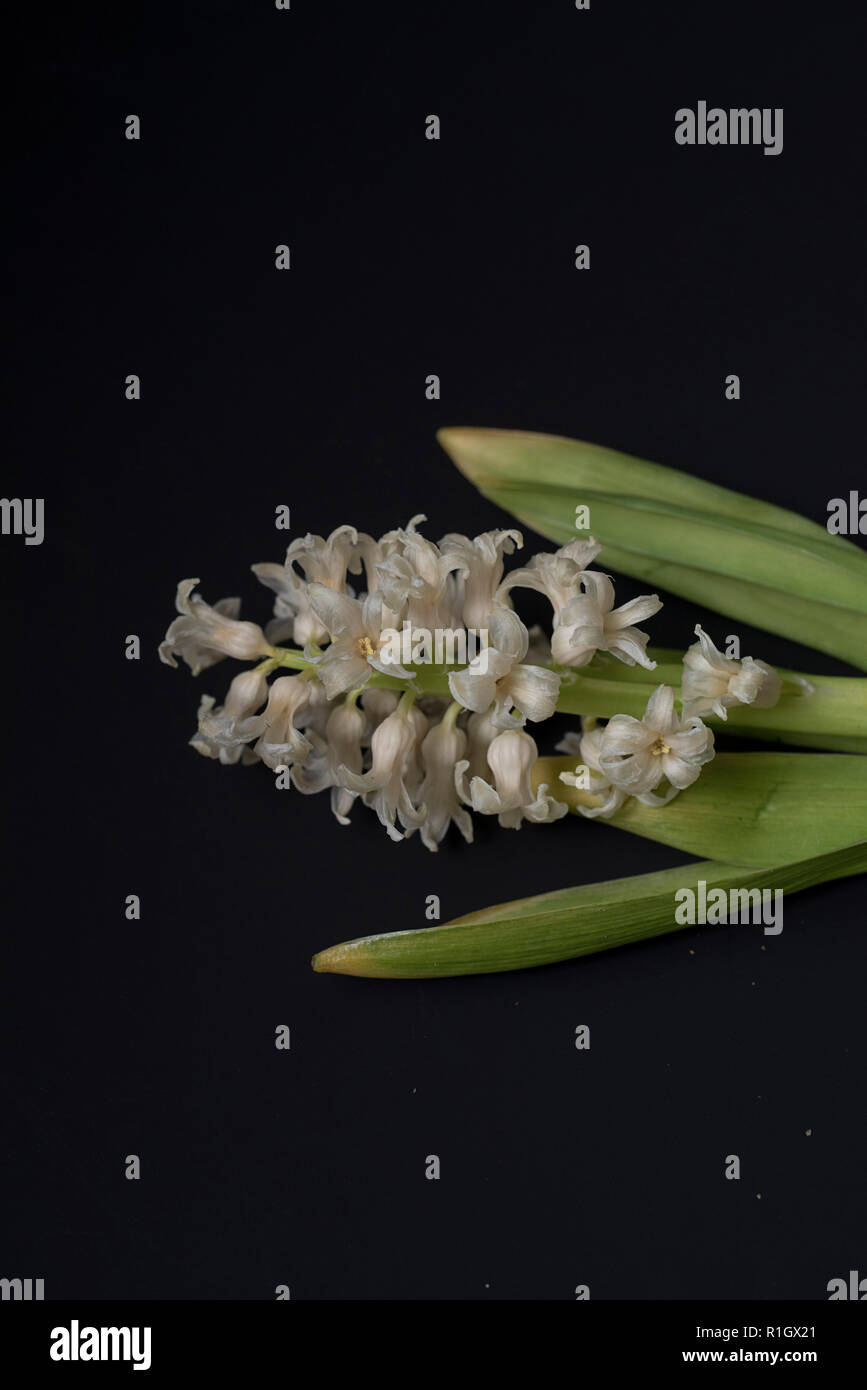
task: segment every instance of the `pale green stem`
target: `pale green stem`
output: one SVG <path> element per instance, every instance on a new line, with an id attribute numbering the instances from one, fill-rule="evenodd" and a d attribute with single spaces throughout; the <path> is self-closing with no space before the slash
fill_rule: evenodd
<path id="1" fill-rule="evenodd" d="M 777 668 L 784 687 L 777 705 L 764 710 L 739 705 L 729 709 L 726 722 L 712 716 L 702 716 L 714 729 L 738 735 L 841 751 L 867 753 L 867 677 L 833 677 L 808 675 Z M 658 664 L 653 671 L 599 658 L 580 670 L 556 668 L 562 682 L 556 711 L 577 716 L 608 718 L 619 713 L 642 717 L 651 692 L 661 683 L 673 686 L 679 699 L 682 665 L 674 652 L 657 652 Z M 412 667 L 415 695 L 429 694 L 449 699 L 448 672 L 462 668 L 426 664 Z M 315 665 L 297 650 L 275 648 L 271 669 L 278 666 L 315 673 Z M 406 689 L 406 681 L 373 670 L 365 688 Z"/>
<path id="2" fill-rule="evenodd" d="M 458 701 L 453 701 L 448 707 L 442 717 L 441 723 L 449 733 L 453 730 L 457 719 L 462 712 L 464 707 L 460 705 Z"/>

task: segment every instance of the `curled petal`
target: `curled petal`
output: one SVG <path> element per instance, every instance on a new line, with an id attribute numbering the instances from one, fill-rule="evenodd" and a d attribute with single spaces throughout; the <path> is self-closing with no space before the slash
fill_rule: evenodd
<path id="1" fill-rule="evenodd" d="M 639 720 L 630 715 L 620 714 L 612 717 L 602 732 L 599 745 L 600 754 L 608 758 L 627 756 L 643 750 L 653 739 L 653 734 L 643 720 Z M 584 741 L 582 739 L 582 753 Z"/>
<path id="2" fill-rule="evenodd" d="M 613 608 L 615 596 L 614 586 L 609 576 L 599 572 L 587 571 L 582 576 L 582 587 L 585 594 L 592 600 L 603 615 L 609 613 Z"/>
<path id="3" fill-rule="evenodd" d="M 489 645 L 504 656 L 510 658 L 513 663 L 522 661 L 527 652 L 529 644 L 529 635 L 525 625 L 514 611 L 498 606 L 491 611 L 488 623 Z"/>
<path id="4" fill-rule="evenodd" d="M 653 691 L 649 698 L 644 717 L 644 721 L 648 728 L 658 732 L 663 733 L 673 730 L 677 722 L 674 711 L 674 691 L 672 687 L 662 684 Z"/>
<path id="5" fill-rule="evenodd" d="M 347 632 L 360 631 L 363 624 L 362 609 L 359 601 L 315 581 L 308 586 L 308 596 L 311 607 L 333 639 Z"/>
<path id="6" fill-rule="evenodd" d="M 513 668 L 503 684 L 510 701 L 530 722 L 540 722 L 549 718 L 555 713 L 560 689 L 560 678 L 558 674 L 545 668 L 521 664 Z"/>
<path id="7" fill-rule="evenodd" d="M 640 596 L 627 602 L 611 612 L 606 628 L 613 631 L 630 626 L 653 616 L 661 610 L 663 603 L 656 594 Z"/>
<path id="8" fill-rule="evenodd" d="M 189 665 L 194 675 L 229 655 L 244 661 L 269 654 L 271 649 L 261 628 L 256 624 L 237 620 L 240 609 L 240 598 L 223 599 L 212 607 L 193 591 L 200 581 L 188 578 L 177 586 L 176 606 L 180 616 L 172 622 L 158 651 L 163 663 L 176 667 L 175 652 Z"/>
<path id="9" fill-rule="evenodd" d="M 647 658 L 645 650 L 649 637 L 637 628 L 627 626 L 614 632 L 612 636 L 605 635 L 604 648 L 627 665 L 639 665 L 648 670 L 654 670 L 657 663 Z"/>

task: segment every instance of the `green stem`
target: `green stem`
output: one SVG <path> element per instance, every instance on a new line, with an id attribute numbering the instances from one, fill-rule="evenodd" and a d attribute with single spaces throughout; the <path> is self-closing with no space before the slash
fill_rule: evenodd
<path id="1" fill-rule="evenodd" d="M 776 706 L 762 710 L 740 705 L 729 709 L 727 721 L 706 715 L 705 722 L 720 732 L 841 752 L 867 753 L 867 677 L 835 677 L 810 675 L 777 668 L 785 686 Z M 661 683 L 673 685 L 678 695 L 683 666 L 676 652 L 650 650 L 659 663 L 653 672 L 600 658 L 580 670 L 557 668 L 562 680 L 556 712 L 588 717 L 607 718 L 619 713 L 642 717 L 650 694 Z M 416 693 L 449 698 L 448 674 L 461 667 L 426 664 L 412 668 Z M 274 648 L 274 665 L 314 672 L 316 666 L 298 650 Z M 407 682 L 372 670 L 366 687 L 405 690 Z"/>

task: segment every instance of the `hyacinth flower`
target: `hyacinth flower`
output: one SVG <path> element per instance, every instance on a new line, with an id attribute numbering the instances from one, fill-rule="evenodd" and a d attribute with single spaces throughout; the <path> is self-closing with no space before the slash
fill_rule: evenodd
<path id="1" fill-rule="evenodd" d="M 263 627 L 240 619 L 238 599 L 207 605 L 190 579 L 178 585 L 177 611 L 159 653 L 172 666 L 179 654 L 196 675 L 228 657 L 257 663 L 233 679 L 221 705 L 210 691 L 201 697 L 194 750 L 225 765 L 264 765 L 304 796 L 328 789 L 334 818 L 342 827 L 372 809 L 392 843 L 414 838 L 436 853 L 455 831 L 472 844 L 474 816 L 495 817 L 503 829 L 553 825 L 571 812 L 683 848 L 723 867 L 778 866 L 790 887 L 858 870 L 867 829 L 867 704 L 860 678 L 807 676 L 723 652 L 699 624 L 684 655 L 653 649 L 644 625 L 663 607 L 658 593 L 638 594 L 619 604 L 607 564 L 624 570 L 633 561 L 635 512 L 657 521 L 693 510 L 709 536 L 717 522 L 696 509 L 698 481 L 649 464 L 627 471 L 619 520 L 600 450 L 591 453 L 601 487 L 591 494 L 577 478 L 567 496 L 561 440 L 537 458 L 539 437 L 492 431 L 454 431 L 442 442 L 484 492 L 563 544 L 506 570 L 506 560 L 524 547 L 520 530 L 493 530 L 473 538 L 452 532 L 435 541 L 424 534 L 422 514 L 376 539 L 350 526 L 293 540 L 282 563 L 256 563 L 254 573 L 274 595 L 272 620 Z M 424 932 L 440 944 L 433 956 L 409 931 L 366 938 L 319 953 L 314 968 L 362 974 L 447 974 L 515 968 L 602 948 L 561 929 L 597 889 L 613 923 L 637 901 L 630 879 L 572 890 L 574 901 L 557 894 L 556 931 L 531 954 L 513 953 L 512 926 L 498 939 L 495 922 L 548 922 L 552 894 L 491 910 Z M 833 642 L 841 629 L 840 605 L 857 601 L 864 572 L 794 526 L 787 544 L 830 581 L 831 599 L 815 588 L 801 616 L 820 621 L 823 602 L 835 609 Z M 745 540 L 730 514 L 726 518 L 727 559 L 702 554 L 721 584 L 721 599 L 744 614 L 756 525 L 767 525 L 768 545 L 786 531 L 760 503 L 761 523 L 743 516 Z M 678 546 L 669 527 L 670 554 L 645 568 L 680 591 L 708 602 L 707 572 L 692 538 Z M 832 751 L 812 754 L 718 752 L 714 733 L 733 732 Z M 527 630 L 519 592 L 529 587 L 551 602 L 550 631 Z M 557 513 L 589 495 L 595 534 L 575 539 Z M 555 714 L 573 715 L 577 728 L 540 756 L 541 726 Z M 755 586 L 763 598 L 772 572 L 763 559 Z M 649 921 L 627 939 L 669 929 Z M 851 660 L 862 658 L 855 620 Z M 773 630 L 785 630 L 772 603 Z M 394 635 L 406 638 L 395 658 Z"/>
<path id="2" fill-rule="evenodd" d="M 290 544 L 283 569 L 270 562 L 252 566 L 258 578 L 275 593 L 275 622 L 303 648 L 272 646 L 261 626 L 238 619 L 239 600 L 223 600 L 214 607 L 190 595 L 194 581 L 181 581 L 177 603 L 183 616 L 172 624 L 159 653 L 171 665 L 178 651 L 197 672 L 227 656 L 265 657 L 253 669 L 234 678 L 222 706 L 211 693 L 202 696 L 193 748 L 227 765 L 263 763 L 273 771 L 285 771 L 302 795 L 328 789 L 337 821 L 345 826 L 356 803 L 375 811 L 390 839 L 399 841 L 416 835 L 435 852 L 452 822 L 471 841 L 471 813 L 496 816 L 504 829 L 558 820 L 570 809 L 555 787 L 530 786 L 539 748 L 526 726 L 542 724 L 557 712 L 561 686 L 572 668 L 586 668 L 597 649 L 627 666 L 654 667 L 644 654 L 649 636 L 634 624 L 662 607 L 657 595 L 639 597 L 616 609 L 611 578 L 586 567 L 600 552 L 593 538 L 533 557 L 528 565 L 503 578 L 504 555 L 524 545 L 520 532 L 490 532 L 472 539 L 452 532 L 436 544 L 420 531 L 421 516 L 375 540 L 344 524 L 326 538 L 309 535 Z M 705 756 L 691 760 L 689 778 L 675 755 L 652 760 L 652 779 L 646 773 L 626 792 L 643 797 L 666 776 L 666 799 L 688 785 L 713 750 L 713 737 L 696 715 L 692 717 Z M 409 623 L 411 647 L 421 632 L 450 633 L 450 650 L 466 654 L 448 666 L 389 659 L 390 633 Z M 553 604 L 553 639 L 548 647 L 534 640 L 548 664 L 529 663 L 531 633 L 511 604 L 522 586 L 545 592 Z M 372 707 L 361 716 L 356 701 L 378 690 L 393 697 L 378 719 Z M 349 583 L 365 566 L 374 588 L 364 593 Z M 487 638 L 481 650 L 469 656 L 471 632 Z M 626 771 L 608 777 L 625 785 Z"/>

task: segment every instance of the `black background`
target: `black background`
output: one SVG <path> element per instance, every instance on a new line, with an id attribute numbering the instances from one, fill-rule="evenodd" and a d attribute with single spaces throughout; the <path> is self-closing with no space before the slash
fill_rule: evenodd
<path id="1" fill-rule="evenodd" d="M 271 1299 L 279 1283 L 301 1299 L 569 1299 L 586 1282 L 594 1299 L 825 1299 L 827 1280 L 867 1266 L 863 1108 L 865 943 L 861 883 L 837 883 L 787 902 L 784 933 L 712 927 L 537 972 L 415 984 L 313 975 L 310 954 L 349 935 L 424 924 L 425 896 L 440 894 L 444 919 L 513 896 L 687 862 L 678 852 L 574 819 L 513 834 L 476 818 L 476 844 L 392 845 L 367 811 L 341 830 L 323 798 L 278 794 L 264 769 L 220 768 L 187 748 L 201 689 L 223 696 L 227 667 L 193 680 L 155 659 L 180 577 L 200 575 L 206 599 L 241 593 L 245 616 L 264 622 L 271 603 L 247 567 L 284 554 L 273 508 L 289 504 L 296 534 L 351 523 L 378 534 L 425 511 L 430 536 L 509 524 L 454 469 L 433 438 L 443 423 L 514 427 L 580 436 L 679 467 L 825 520 L 828 499 L 863 484 L 863 36 L 852 6 L 638 4 L 333 4 L 294 0 L 291 11 L 237 2 L 38 11 L 11 47 L 19 100 L 7 130 L 14 328 L 5 495 L 46 497 L 45 544 L 2 538 L 8 800 L 13 841 L 3 878 L 5 1116 L 1 1276 L 45 1277 L 47 1298 Z M 674 111 L 698 103 L 785 108 L 784 153 L 675 145 Z M 734 626 L 672 599 L 651 627 L 655 644 L 686 646 L 697 617 L 722 636 Z M 831 660 L 741 627 L 744 650 L 806 670 L 845 671 Z M 576 243 L 591 245 L 590 273 L 572 268 Z M 142 636 L 143 660 L 124 660 L 126 634 Z M 126 894 L 141 894 L 142 921 L 124 920 Z M 141 375 L 142 401 L 124 400 L 126 374 Z M 741 1155 L 742 1181 L 723 1179 L 727 1154 Z M 426 374 L 441 375 L 442 401 L 425 400 Z M 577 1024 L 591 1024 L 591 1051 L 574 1050 Z M 292 271 L 274 270 L 277 244 L 291 246 Z M 141 116 L 141 142 L 123 138 L 127 114 Z M 728 373 L 741 375 L 742 400 L 724 400 Z M 128 1153 L 141 1155 L 142 1180 L 124 1179 Z M 441 141 L 423 138 L 427 114 L 441 116 Z M 291 1051 L 274 1049 L 276 1025 L 291 1026 Z M 440 1182 L 423 1177 L 429 1153 L 442 1161 Z"/>

